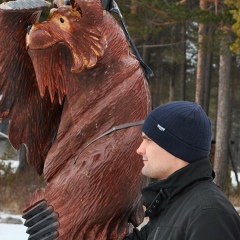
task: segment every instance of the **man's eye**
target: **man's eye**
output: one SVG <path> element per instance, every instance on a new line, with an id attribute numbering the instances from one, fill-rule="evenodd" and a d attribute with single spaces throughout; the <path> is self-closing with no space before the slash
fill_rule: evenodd
<path id="1" fill-rule="evenodd" d="M 147 142 L 151 142 L 153 140 L 149 139 L 151 138 L 143 137 L 143 142 L 145 140 Z"/>

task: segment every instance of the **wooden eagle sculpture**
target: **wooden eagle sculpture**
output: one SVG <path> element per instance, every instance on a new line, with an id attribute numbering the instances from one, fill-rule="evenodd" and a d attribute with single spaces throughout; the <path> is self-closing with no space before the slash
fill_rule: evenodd
<path id="1" fill-rule="evenodd" d="M 128 223 L 138 226 L 143 220 L 142 200 L 140 190 L 147 184 L 147 180 L 141 176 L 142 160 L 135 152 L 141 141 L 141 124 L 150 109 L 150 98 L 148 86 L 144 73 L 137 58 L 131 52 L 124 32 L 110 12 L 103 9 L 101 0 L 76 0 L 67 5 L 62 1 L 55 1 L 57 8 L 51 9 L 49 19 L 41 23 L 37 22 L 43 9 L 51 6 L 48 2 L 41 0 L 18 0 L 0 4 L 0 90 L 1 95 L 0 110 L 1 120 L 10 119 L 9 138 L 14 148 L 18 149 L 21 144 L 25 144 L 27 151 L 27 160 L 39 175 L 44 174 L 47 187 L 38 190 L 31 196 L 24 211 L 25 224 L 28 228 L 29 239 L 88 240 L 121 240 L 128 232 Z"/>

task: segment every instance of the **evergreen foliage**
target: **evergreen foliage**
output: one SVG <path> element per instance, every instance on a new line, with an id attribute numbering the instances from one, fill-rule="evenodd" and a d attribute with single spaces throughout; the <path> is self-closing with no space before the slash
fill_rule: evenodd
<path id="1" fill-rule="evenodd" d="M 169 79 L 173 77 L 175 86 L 175 99 L 181 99 L 178 86 L 180 86 L 180 77 L 179 73 L 180 65 L 186 61 L 186 100 L 190 100 L 194 101 L 195 87 L 195 82 L 197 63 L 198 37 L 198 27 L 199 23 L 204 23 L 212 27 L 214 32 L 213 37 L 208 40 L 209 42 L 213 41 L 210 48 L 206 45 L 206 51 L 213 53 L 213 65 L 212 74 L 217 74 L 219 50 L 221 39 L 223 35 L 222 26 L 232 25 L 234 22 L 230 9 L 232 8 L 222 7 L 215 8 L 214 3 L 209 3 L 207 11 L 199 9 L 199 1 L 155 0 L 151 1 L 145 0 L 138 0 L 134 1 L 137 9 L 136 13 L 132 13 L 131 8 L 131 1 L 127 0 L 117 1 L 125 19 L 132 37 L 144 59 L 150 66 L 153 70 L 155 74 L 154 78 L 150 79 L 150 87 L 152 91 L 153 103 L 154 107 L 169 100 Z M 182 38 L 181 28 L 184 24 L 186 30 L 185 43 Z M 181 44 L 186 44 L 185 52 L 181 47 Z M 160 99 L 157 101 L 154 99 Z"/>
<path id="2" fill-rule="evenodd" d="M 240 52 L 240 0 L 226 0 L 226 4 L 231 8 L 230 12 L 232 15 L 235 22 L 232 26 L 233 31 L 236 35 L 236 37 L 235 41 L 231 46 L 231 50 L 239 54 Z"/>

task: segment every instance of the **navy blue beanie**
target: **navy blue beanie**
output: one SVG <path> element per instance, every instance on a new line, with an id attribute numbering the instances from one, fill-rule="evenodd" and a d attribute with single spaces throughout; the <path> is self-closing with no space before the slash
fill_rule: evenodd
<path id="1" fill-rule="evenodd" d="M 160 106 L 154 109 L 147 117 L 142 127 L 142 132 L 161 147 L 173 155 L 187 162 L 191 162 L 209 155 L 211 147 L 211 140 L 212 136 L 211 131 L 211 122 L 201 106 L 189 101 L 175 101 Z"/>

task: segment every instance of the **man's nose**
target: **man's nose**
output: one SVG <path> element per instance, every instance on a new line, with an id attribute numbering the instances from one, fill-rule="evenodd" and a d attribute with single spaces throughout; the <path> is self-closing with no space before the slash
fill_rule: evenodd
<path id="1" fill-rule="evenodd" d="M 136 151 L 137 153 L 138 154 L 140 155 L 144 154 L 143 142 L 142 142 Z"/>

